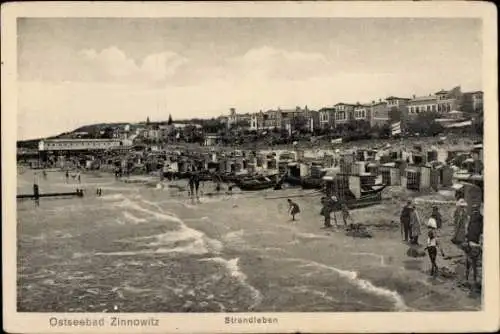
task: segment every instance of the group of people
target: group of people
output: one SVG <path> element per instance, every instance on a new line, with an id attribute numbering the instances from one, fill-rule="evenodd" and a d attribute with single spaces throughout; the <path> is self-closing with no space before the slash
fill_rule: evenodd
<path id="1" fill-rule="evenodd" d="M 342 212 L 342 216 L 344 224 L 344 226 L 347 226 L 349 220 L 353 220 L 352 219 L 347 206 L 343 201 L 340 200 L 335 196 L 326 197 L 326 196 L 321 198 L 322 207 L 320 215 L 324 217 L 324 228 L 330 228 L 334 226 L 331 223 L 331 213 L 334 212 L 334 217 L 335 225 L 338 226 L 339 225 L 336 217 L 335 212 L 340 210 Z M 292 221 L 296 221 L 295 220 L 296 215 L 300 213 L 300 208 L 298 204 L 290 199 L 287 200 L 289 207 L 288 212 L 292 217 Z"/>
<path id="2" fill-rule="evenodd" d="M 480 211 L 480 206 L 477 204 L 472 205 L 471 215 L 468 212 L 468 203 L 462 198 L 457 201 L 453 218 L 454 228 L 453 236 L 451 242 L 459 247 L 465 252 L 466 258 L 466 280 L 468 280 L 470 271 L 472 270 L 474 282 L 477 282 L 477 269 L 481 253 L 481 239 L 483 231 L 483 217 Z M 428 253 L 431 264 L 431 275 L 436 275 L 438 271 L 438 267 L 436 261 L 438 250 L 444 258 L 445 256 L 444 252 L 440 245 L 439 238 L 439 233 L 443 224 L 443 219 L 438 207 L 433 205 L 431 215 L 425 224 L 427 227 L 427 243 L 424 249 Z M 400 218 L 401 224 L 401 233 L 404 241 L 408 242 L 412 245 L 419 246 L 419 237 L 422 233 L 421 222 L 419 215 L 414 203 L 412 201 L 408 201 L 402 210 Z"/>
<path id="3" fill-rule="evenodd" d="M 348 220 L 352 220 L 347 204 L 343 201 L 338 199 L 335 195 L 331 196 L 326 196 L 321 198 L 322 208 L 320 213 L 324 218 L 324 228 L 329 228 L 333 226 L 331 223 L 331 213 L 333 212 L 334 221 L 337 228 L 339 224 L 337 220 L 336 212 L 341 210 L 344 227 L 346 227 L 348 223 Z"/>
<path id="4" fill-rule="evenodd" d="M 81 174 L 79 172 L 76 174 L 72 174 L 71 176 L 72 178 L 77 180 L 79 184 L 80 182 L 81 184 Z M 68 183 L 69 179 L 70 176 L 69 171 L 66 171 L 65 173 L 66 183 Z"/>

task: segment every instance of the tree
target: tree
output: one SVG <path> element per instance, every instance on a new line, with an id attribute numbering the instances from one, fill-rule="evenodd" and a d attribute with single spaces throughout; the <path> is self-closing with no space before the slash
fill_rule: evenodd
<path id="1" fill-rule="evenodd" d="M 104 131 L 103 135 L 101 137 L 106 139 L 110 139 L 113 138 L 113 128 L 110 127 L 110 126 L 106 126 L 108 127 L 105 127 L 103 131 Z"/>
<path id="2" fill-rule="evenodd" d="M 168 125 L 172 125 L 173 122 L 171 114 L 169 114 L 168 122 L 167 123 Z"/>
<path id="3" fill-rule="evenodd" d="M 419 113 L 414 119 L 410 120 L 407 124 L 407 131 L 414 134 L 418 133 L 421 135 L 435 135 L 443 131 L 443 126 L 435 121 L 440 115 L 436 113 L 427 112 L 423 113 Z"/>

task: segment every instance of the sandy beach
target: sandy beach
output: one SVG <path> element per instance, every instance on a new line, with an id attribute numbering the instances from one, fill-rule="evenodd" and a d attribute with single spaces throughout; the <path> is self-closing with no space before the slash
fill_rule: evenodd
<path id="1" fill-rule="evenodd" d="M 41 191 L 74 190 L 77 186 L 86 190 L 85 197 L 69 199 L 41 199 L 39 208 L 35 208 L 33 201 L 18 201 L 18 311 L 50 312 L 217 312 L 275 311 L 280 312 L 419 311 L 462 311 L 479 310 L 481 306 L 480 294 L 462 286 L 463 276 L 463 253 L 451 243 L 453 204 L 442 204 L 441 209 L 444 219 L 441 235 L 444 250 L 451 259 L 438 258 L 438 266 L 446 266 L 449 276 L 429 277 L 430 264 L 427 257 L 411 258 L 406 255 L 408 246 L 401 240 L 399 214 L 403 201 L 411 194 L 397 193 L 395 189 L 384 190 L 383 204 L 351 211 L 353 219 L 368 226 L 373 235 L 371 239 L 347 237 L 343 228 L 322 229 L 319 196 L 303 196 L 307 191 L 293 189 L 215 196 L 202 196 L 199 203 L 193 203 L 185 192 L 173 187 L 155 188 L 156 179 L 146 177 L 144 183 L 126 183 L 104 174 L 83 174 L 81 185 L 66 183 L 63 172 L 50 172 L 46 180 L 40 180 Z M 442 192 L 420 197 L 417 207 L 422 217 L 429 217 L 430 211 L 428 200 L 453 201 L 453 193 Z M 34 172 L 29 170 L 18 176 L 18 193 L 30 193 Z M 286 196 L 293 197 L 302 209 L 297 221 L 292 222 L 287 213 Z M 95 193 L 97 187 L 103 188 L 103 197 L 97 197 Z M 213 186 L 206 183 L 204 192 L 213 192 Z"/>

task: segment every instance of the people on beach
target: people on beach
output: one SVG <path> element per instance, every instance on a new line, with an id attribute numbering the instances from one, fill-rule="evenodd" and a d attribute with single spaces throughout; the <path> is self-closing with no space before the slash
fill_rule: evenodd
<path id="1" fill-rule="evenodd" d="M 464 244 L 463 249 L 466 255 L 466 263 L 465 278 L 468 282 L 470 272 L 472 269 L 473 277 L 473 281 L 477 284 L 477 271 L 479 263 L 482 253 L 482 248 L 480 244 L 470 241 Z"/>
<path id="2" fill-rule="evenodd" d="M 457 245 L 460 245 L 465 242 L 466 236 L 466 228 L 470 218 L 467 212 L 468 203 L 462 198 L 458 200 L 456 205 L 457 207 L 454 213 L 454 222 L 455 228 L 454 235 L 451 242 Z"/>
<path id="3" fill-rule="evenodd" d="M 199 191 L 200 179 L 198 174 L 196 171 L 192 171 L 189 177 L 189 183 L 190 195 L 193 199 L 196 194 L 197 199 L 199 196 Z"/>
<path id="4" fill-rule="evenodd" d="M 34 204 L 37 208 L 39 205 L 39 198 L 40 200 L 39 188 L 38 184 L 34 183 L 33 185 L 33 189 L 34 197 L 33 196 L 34 202 Z"/>
<path id="5" fill-rule="evenodd" d="M 101 197 L 102 195 L 102 188 L 97 188 L 96 193 L 97 196 Z"/>
<path id="6" fill-rule="evenodd" d="M 409 207 L 411 208 L 410 215 L 410 236 L 411 244 L 414 245 L 419 245 L 419 241 L 418 240 L 421 233 L 421 224 L 420 219 L 418 213 L 414 204 L 413 204 Z"/>
<path id="7" fill-rule="evenodd" d="M 67 169 L 65 173 L 66 183 L 68 183 L 69 179 L 69 172 Z"/>
<path id="8" fill-rule="evenodd" d="M 404 241 L 407 242 L 411 240 L 411 236 L 410 223 L 412 201 L 410 199 L 403 208 L 400 217 L 401 229 L 401 233 Z"/>
<path id="9" fill-rule="evenodd" d="M 79 173 L 78 172 L 77 177 L 78 183 L 81 183 L 81 174 Z"/>
<path id="10" fill-rule="evenodd" d="M 472 206 L 472 210 L 469 223 L 467 227 L 466 241 L 474 242 L 479 245 L 481 237 L 483 233 L 483 217 L 480 211 L 480 205 L 476 204 Z"/>
<path id="11" fill-rule="evenodd" d="M 430 271 L 431 276 L 437 275 L 438 269 L 436 261 L 438 248 L 440 251 L 442 256 L 445 257 L 445 256 L 444 252 L 440 246 L 435 230 L 429 230 L 428 233 L 427 247 L 424 249 L 428 251 L 429 258 L 431 262 L 431 273 Z"/>
<path id="12" fill-rule="evenodd" d="M 47 173 L 44 169 L 42 173 L 44 179 L 47 179 Z"/>
<path id="13" fill-rule="evenodd" d="M 332 227 L 331 222 L 331 207 L 327 197 L 322 197 L 321 201 L 322 205 L 322 209 L 321 209 L 320 213 L 324 218 L 324 226 L 325 228 L 329 228 Z"/>
<path id="14" fill-rule="evenodd" d="M 435 220 L 436 225 L 435 229 L 440 230 L 442 226 L 442 216 L 440 212 L 439 211 L 439 207 L 436 205 L 435 204 L 432 208 L 431 218 Z"/>
<path id="15" fill-rule="evenodd" d="M 289 208 L 289 212 L 292 217 L 292 221 L 295 221 L 295 217 L 299 212 L 300 214 L 300 209 L 297 203 L 294 202 L 290 199 L 288 199 Z"/>

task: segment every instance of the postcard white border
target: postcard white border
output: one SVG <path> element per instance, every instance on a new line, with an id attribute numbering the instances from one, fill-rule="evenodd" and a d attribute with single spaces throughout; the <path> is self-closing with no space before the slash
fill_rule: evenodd
<path id="1" fill-rule="evenodd" d="M 213 2 L 209 3 L 195 2 L 144 3 L 134 2 L 69 2 L 3 3 L 1 12 L 2 58 L 2 168 L 3 266 L 3 322 L 5 331 L 14 333 L 113 332 L 129 333 L 136 332 L 147 333 L 254 332 L 331 332 L 457 332 L 492 331 L 499 328 L 499 274 L 498 155 L 497 32 L 496 5 L 486 2 L 445 1 L 441 2 L 394 2 L 369 1 L 363 2 L 259 2 Z M 75 314 L 35 313 L 18 313 L 16 303 L 16 157 L 16 115 L 17 111 L 16 60 L 16 21 L 18 17 L 251 17 L 388 17 L 483 18 L 483 68 L 485 119 L 484 149 L 485 169 L 485 213 L 484 304 L 483 311 L 473 312 L 355 313 L 256 313 L 234 314 L 117 314 L 122 318 L 154 317 L 160 319 L 161 326 L 144 328 L 113 327 L 72 329 L 49 327 L 50 316 L 93 319 L 108 318 L 113 314 L 79 313 Z M 223 322 L 226 316 L 261 316 L 278 318 L 278 324 L 227 325 Z"/>

